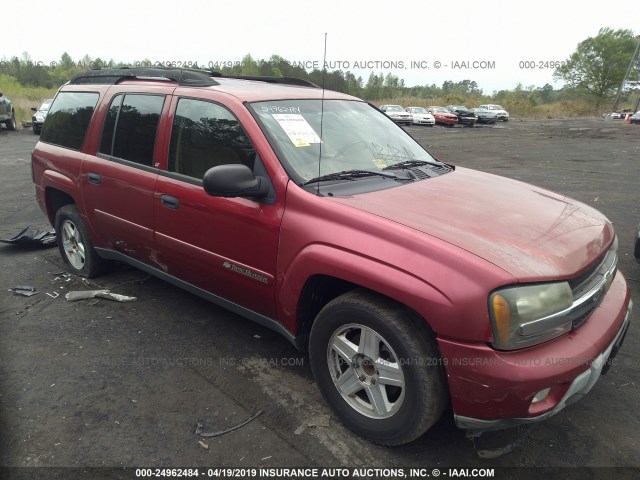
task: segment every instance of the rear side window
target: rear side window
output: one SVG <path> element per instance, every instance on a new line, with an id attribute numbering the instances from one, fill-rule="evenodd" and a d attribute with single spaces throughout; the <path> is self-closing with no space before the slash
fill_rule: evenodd
<path id="1" fill-rule="evenodd" d="M 161 95 L 123 94 L 114 97 L 112 101 L 105 120 L 101 139 L 99 152 L 111 156 L 147 166 L 152 166 L 157 129 L 165 97 Z"/>
<path id="2" fill-rule="evenodd" d="M 93 92 L 60 92 L 56 97 L 50 109 L 40 137 L 41 141 L 75 150 L 81 150 L 87 129 L 100 95 Z"/>
<path id="3" fill-rule="evenodd" d="M 178 102 L 171 135 L 168 170 L 177 173 L 198 179 L 202 179 L 206 171 L 211 167 L 227 164 L 244 164 L 253 170 L 255 161 L 256 151 L 237 118 L 228 110 L 220 105 L 214 103 L 192 99 L 182 98 Z"/>

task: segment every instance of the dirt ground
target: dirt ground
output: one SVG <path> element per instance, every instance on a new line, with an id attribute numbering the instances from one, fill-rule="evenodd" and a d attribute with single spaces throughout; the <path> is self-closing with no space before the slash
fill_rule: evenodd
<path id="1" fill-rule="evenodd" d="M 489 433 L 472 442 L 455 426 L 449 411 L 427 435 L 404 447 L 390 448 L 377 447 L 349 433 L 330 413 L 313 381 L 308 359 L 276 334 L 133 268 L 121 267 L 89 284 L 77 278 L 62 278 L 63 265 L 56 248 L 33 250 L 1 245 L 0 250 L 0 466 L 90 467 L 95 466 L 365 467 L 492 468 L 515 475 L 524 467 L 594 467 L 611 466 L 640 468 L 640 336 L 636 309 L 629 333 L 613 367 L 584 399 L 539 425 Z M 513 121 L 487 127 L 466 128 L 410 127 L 406 130 L 440 160 L 537 184 L 578 199 L 601 210 L 614 222 L 619 238 L 619 267 L 629 282 L 636 308 L 640 309 L 640 266 L 632 257 L 633 234 L 640 219 L 640 125 L 595 120 Z M 38 138 L 28 130 L 11 131 L 0 130 L 0 238 L 9 238 L 26 226 L 47 227 L 47 220 L 36 205 L 30 170 L 30 153 Z M 70 289 L 85 289 L 95 285 L 138 298 L 138 302 L 120 303 L 104 300 L 66 302 L 63 294 Z M 260 410 L 262 414 L 241 429 L 200 443 L 194 432 L 198 420 L 208 430 L 219 430 L 236 424 Z M 476 450 L 500 447 L 517 442 L 512 452 L 492 460 L 480 459 Z M 6 289 L 24 284 L 34 286 L 39 293 L 31 297 L 14 296 Z M 618 472 L 618 478 L 636 472 Z"/>

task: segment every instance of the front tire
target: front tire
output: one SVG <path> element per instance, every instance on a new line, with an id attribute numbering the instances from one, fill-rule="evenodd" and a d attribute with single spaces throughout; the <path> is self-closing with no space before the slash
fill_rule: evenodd
<path id="1" fill-rule="evenodd" d="M 367 440 L 384 445 L 400 445 L 412 441 L 428 430 L 440 417 L 446 406 L 446 387 L 438 350 L 433 335 L 425 324 L 403 306 L 393 301 L 366 291 L 357 290 L 338 297 L 324 307 L 312 326 L 309 351 L 312 370 L 321 392 L 336 414 L 347 427 Z"/>
<path id="2" fill-rule="evenodd" d="M 55 223 L 56 238 L 60 253 L 69 271 L 77 275 L 90 278 L 97 276 L 104 270 L 105 262 L 97 254 L 90 240 L 86 227 L 78 209 L 74 204 L 69 204 L 62 207 L 56 212 Z"/>

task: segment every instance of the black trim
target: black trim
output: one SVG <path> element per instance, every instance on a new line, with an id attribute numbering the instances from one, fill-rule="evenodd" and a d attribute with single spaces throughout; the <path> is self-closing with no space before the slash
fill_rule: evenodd
<path id="1" fill-rule="evenodd" d="M 174 82 L 181 86 L 204 87 L 219 85 L 219 83 L 211 78 L 210 72 L 181 69 L 162 68 L 158 67 L 154 68 L 130 68 L 124 67 L 113 69 L 98 69 L 86 71 L 73 76 L 69 83 L 74 84 L 117 84 L 124 80 L 137 79 L 144 79 L 165 80 Z"/>
<path id="2" fill-rule="evenodd" d="M 203 187 L 203 183 L 202 179 L 197 178 L 175 172 L 164 170 L 160 170 L 158 175 L 180 181 L 197 186 Z"/>
<path id="3" fill-rule="evenodd" d="M 101 152 L 97 152 L 95 157 L 124 165 L 140 169 L 148 172 L 155 173 L 159 173 L 160 171 L 158 168 L 151 166 L 146 165 L 132 161 L 109 155 Z"/>
<path id="4" fill-rule="evenodd" d="M 201 288 L 179 279 L 167 273 L 117 251 L 96 247 L 95 249 L 99 256 L 104 259 L 120 261 L 124 262 L 146 272 L 202 298 L 237 314 L 247 319 L 255 322 L 282 335 L 297 348 L 304 343 L 300 339 L 289 332 L 282 324 L 275 320 L 241 306 L 235 303 L 213 294 Z"/>

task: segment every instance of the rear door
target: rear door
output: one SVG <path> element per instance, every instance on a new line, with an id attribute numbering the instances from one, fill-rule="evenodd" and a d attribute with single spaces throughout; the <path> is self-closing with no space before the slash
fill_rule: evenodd
<path id="1" fill-rule="evenodd" d="M 147 262 L 153 258 L 154 238 L 153 196 L 159 169 L 158 151 L 162 140 L 158 135 L 163 117 L 162 112 L 169 108 L 171 91 L 176 87 L 145 87 L 145 93 L 136 92 L 136 86 L 126 86 L 111 94 L 104 116 L 104 121 L 96 155 L 87 155 L 83 163 L 81 179 L 84 207 L 95 234 L 107 248 L 116 250 L 130 257 Z"/>
<path id="2" fill-rule="evenodd" d="M 268 178 L 260 152 L 256 148 L 236 114 L 245 115 L 245 121 L 253 121 L 242 105 L 234 105 L 236 113 L 213 97 L 211 101 L 178 96 L 176 91 L 171 112 L 172 122 L 167 155 L 167 168 L 157 179 L 154 206 L 158 258 L 170 275 L 222 298 L 268 317 L 274 317 L 274 291 L 278 240 L 283 208 L 277 200 L 275 191 L 271 201 L 259 201 L 247 198 L 222 198 L 209 196 L 202 187 L 202 179 L 206 171 L 213 166 L 234 163 L 247 165 L 255 173 Z"/>

